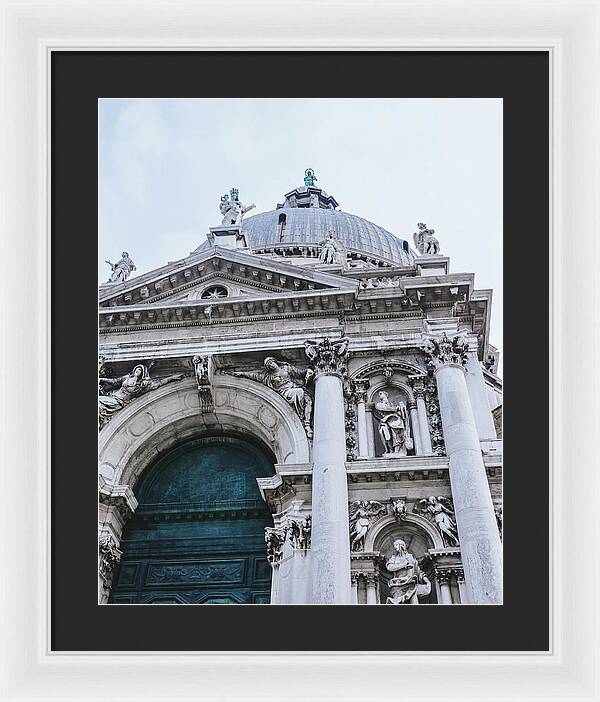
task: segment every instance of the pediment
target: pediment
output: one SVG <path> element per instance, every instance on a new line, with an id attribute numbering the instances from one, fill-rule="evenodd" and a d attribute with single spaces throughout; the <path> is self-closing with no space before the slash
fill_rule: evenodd
<path id="1" fill-rule="evenodd" d="M 206 300 L 209 289 L 219 286 L 225 290 L 228 298 L 237 298 L 305 292 L 322 289 L 355 290 L 358 285 L 357 281 L 335 274 L 303 269 L 297 266 L 242 252 L 215 247 L 205 252 L 194 254 L 186 258 L 119 284 L 102 285 L 100 289 L 99 302 L 101 307 L 121 307 L 131 305 L 135 306 L 175 301 Z"/>

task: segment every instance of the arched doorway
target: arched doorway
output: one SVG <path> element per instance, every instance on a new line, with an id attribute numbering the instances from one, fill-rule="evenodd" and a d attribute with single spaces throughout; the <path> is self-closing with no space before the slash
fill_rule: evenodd
<path id="1" fill-rule="evenodd" d="M 271 569 L 265 558 L 264 527 L 272 524 L 271 516 L 259 493 L 256 478 L 274 475 L 274 459 L 268 452 L 246 439 L 233 436 L 218 436 L 189 441 L 169 451 L 145 471 L 134 489 L 139 506 L 124 530 L 120 545 L 123 554 L 110 599 L 114 603 L 183 604 L 206 603 L 268 603 L 270 599 Z"/>

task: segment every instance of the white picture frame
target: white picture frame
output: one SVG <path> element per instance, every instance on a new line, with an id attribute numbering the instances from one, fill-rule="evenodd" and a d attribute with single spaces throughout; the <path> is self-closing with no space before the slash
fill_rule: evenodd
<path id="1" fill-rule="evenodd" d="M 600 700 L 600 560 L 597 555 L 600 497 L 593 441 L 600 426 L 598 364 L 592 354 L 598 349 L 600 168 L 600 3 L 596 0 L 495 0 L 327 1 L 308 5 L 298 0 L 237 3 L 226 0 L 164 0 L 115 3 L 97 0 L 2 2 L 2 174 L 3 212 L 1 272 L 3 349 L 0 451 L 3 585 L 1 589 L 2 700 L 118 699 L 303 700 L 409 699 L 430 700 Z M 49 64 L 53 49 L 100 50 L 232 49 L 531 50 L 550 51 L 550 187 L 551 364 L 549 378 L 551 393 L 551 650 L 540 653 L 430 652 L 280 653 L 153 653 L 51 652 L 49 603 L 50 353 Z M 547 371 L 535 365 L 535 337 L 523 341 L 524 360 L 535 374 Z M 523 598 L 527 597 L 528 580 L 536 574 L 523 574 Z M 536 404 L 523 387 L 523 400 Z"/>

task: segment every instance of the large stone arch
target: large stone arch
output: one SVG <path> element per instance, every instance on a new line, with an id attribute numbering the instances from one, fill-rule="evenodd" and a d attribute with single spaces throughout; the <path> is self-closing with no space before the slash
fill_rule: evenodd
<path id="1" fill-rule="evenodd" d="M 213 384 L 214 412 L 200 412 L 200 401 L 195 380 L 191 378 L 164 386 L 143 396 L 115 415 L 99 433 L 99 452 L 100 472 L 107 483 L 133 488 L 142 472 L 156 457 L 180 442 L 205 435 L 231 432 L 253 437 L 271 449 L 278 463 L 309 463 L 309 444 L 302 423 L 292 408 L 277 393 L 257 382 L 225 375 L 216 375 Z"/>
<path id="2" fill-rule="evenodd" d="M 427 519 L 420 515 L 409 512 L 405 516 L 404 520 L 400 521 L 394 516 L 388 516 L 378 520 L 369 531 L 366 536 L 364 548 L 365 552 L 374 552 L 379 535 L 386 531 L 391 526 L 401 527 L 403 523 L 413 524 L 425 533 L 431 541 L 435 549 L 440 549 L 445 547 L 440 533 L 434 525 Z"/>

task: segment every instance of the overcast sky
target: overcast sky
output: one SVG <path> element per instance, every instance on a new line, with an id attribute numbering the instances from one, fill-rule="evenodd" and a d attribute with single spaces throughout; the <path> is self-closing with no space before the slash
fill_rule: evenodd
<path id="1" fill-rule="evenodd" d="M 443 254 L 450 257 L 450 272 L 475 272 L 475 287 L 494 289 L 490 342 L 502 348 L 502 103 L 501 99 L 229 99 L 102 99 L 99 103 L 100 172 L 99 177 L 99 280 L 105 283 L 111 271 L 104 259 L 116 262 L 124 250 L 128 251 L 140 274 L 186 256 L 205 240 L 208 227 L 220 224 L 219 201 L 222 194 L 237 186 L 243 203 L 257 203 L 255 213 L 273 209 L 286 192 L 302 184 L 305 168 L 314 167 L 319 186 L 337 199 L 341 210 L 362 216 L 413 244 L 412 235 L 420 221 L 435 229 Z"/>

